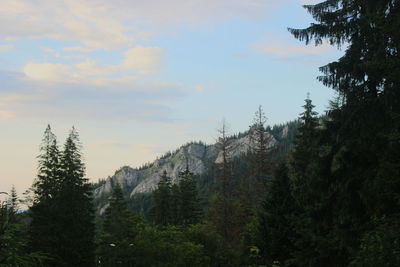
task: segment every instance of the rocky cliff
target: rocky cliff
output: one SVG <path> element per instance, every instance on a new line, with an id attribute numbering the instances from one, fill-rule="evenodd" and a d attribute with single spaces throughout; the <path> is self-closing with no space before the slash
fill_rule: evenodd
<path id="1" fill-rule="evenodd" d="M 178 173 L 186 169 L 187 163 L 191 172 L 198 174 L 204 173 L 207 169 L 210 163 L 214 162 L 217 163 L 221 161 L 222 156 L 217 144 L 206 145 L 200 142 L 194 142 L 182 146 L 174 152 L 170 152 L 152 162 L 140 168 L 133 168 L 126 166 L 121 168 L 115 172 L 115 174 L 107 178 L 101 185 L 94 189 L 95 202 L 99 210 L 104 210 L 107 201 L 101 201 L 98 199 L 103 199 L 110 194 L 113 187 L 117 184 L 121 186 L 126 196 L 133 199 L 135 195 L 151 193 L 157 186 L 161 175 L 165 170 L 171 178 L 173 183 L 178 183 Z M 247 152 L 253 145 L 252 131 L 250 129 L 247 133 L 236 136 L 230 138 L 230 143 L 229 148 L 231 157 L 237 157 Z M 270 131 L 266 132 L 269 138 L 269 146 L 272 147 L 278 145 L 277 139 L 281 140 L 287 137 L 288 133 L 288 127 L 283 124 L 278 130 L 274 129 L 274 136 Z"/>

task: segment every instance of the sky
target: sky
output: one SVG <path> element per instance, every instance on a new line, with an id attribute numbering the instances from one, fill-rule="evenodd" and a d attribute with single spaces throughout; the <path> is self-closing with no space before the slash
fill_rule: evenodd
<path id="1" fill-rule="evenodd" d="M 117 168 L 126 165 L 137 167 L 190 141 L 215 142 L 220 121 L 224 118 L 230 126 L 231 134 L 247 130 L 258 106 L 262 105 L 270 125 L 286 122 L 297 118 L 308 92 L 319 113 L 323 113 L 334 92 L 317 81 L 318 67 L 339 58 L 343 52 L 325 43 L 320 46 L 306 46 L 292 37 L 286 28 L 304 28 L 314 21 L 301 5 L 319 2 L 310 0 L 119 0 L 0 0 L 0 191 L 9 191 L 13 184 L 19 193 L 30 187 L 37 173 L 37 157 L 44 129 L 50 124 L 61 146 L 73 125 L 79 131 L 88 176 L 92 181 L 112 175 Z"/>

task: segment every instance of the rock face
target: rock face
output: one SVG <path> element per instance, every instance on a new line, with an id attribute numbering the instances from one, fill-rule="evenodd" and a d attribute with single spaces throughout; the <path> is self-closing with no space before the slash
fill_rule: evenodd
<path id="1" fill-rule="evenodd" d="M 179 172 L 184 171 L 188 165 L 190 171 L 196 174 L 201 174 L 206 171 L 208 164 L 213 162 L 218 163 L 222 161 L 222 153 L 220 152 L 217 144 L 210 145 L 206 145 L 202 143 L 189 143 L 179 148 L 173 153 L 169 153 L 142 168 L 133 168 L 125 166 L 116 171 L 114 175 L 107 178 L 104 184 L 94 190 L 94 197 L 99 199 L 102 195 L 110 193 L 113 187 L 117 184 L 121 186 L 124 192 L 132 198 L 135 194 L 146 193 L 150 193 L 155 190 L 163 172 L 166 171 L 168 176 L 172 177 L 172 183 L 177 183 Z M 254 144 L 250 129 L 250 133 L 238 138 L 231 138 L 229 145 L 230 156 L 235 157 L 247 152 Z M 277 141 L 270 133 L 266 132 L 268 138 L 270 147 L 276 145 Z M 100 210 L 105 209 L 101 205 Z"/>

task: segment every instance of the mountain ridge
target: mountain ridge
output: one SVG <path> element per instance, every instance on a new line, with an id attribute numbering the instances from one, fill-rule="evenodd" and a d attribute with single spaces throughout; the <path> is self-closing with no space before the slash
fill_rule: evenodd
<path id="1" fill-rule="evenodd" d="M 117 170 L 114 174 L 101 182 L 98 186 L 94 188 L 94 196 L 96 209 L 102 212 L 107 207 L 106 199 L 111 192 L 113 187 L 118 183 L 121 187 L 126 198 L 133 199 L 136 195 L 145 194 L 149 194 L 156 188 L 163 170 L 167 172 L 167 175 L 171 177 L 172 183 L 178 183 L 178 173 L 185 170 L 187 166 L 196 175 L 202 175 L 208 170 L 210 163 L 218 163 L 221 159 L 221 155 L 217 143 L 211 144 L 206 144 L 200 141 L 198 142 L 191 142 L 183 145 L 174 151 L 167 153 L 150 163 L 145 164 L 141 167 L 137 168 L 133 168 L 129 166 L 124 166 Z M 297 126 L 297 122 L 293 121 L 280 125 L 276 125 L 272 128 L 267 126 L 266 133 L 269 139 L 269 147 L 276 147 L 283 144 L 282 140 L 293 139 Z M 228 137 L 230 138 L 231 158 L 240 157 L 250 149 L 252 145 L 252 131 L 250 127 L 249 131 Z"/>

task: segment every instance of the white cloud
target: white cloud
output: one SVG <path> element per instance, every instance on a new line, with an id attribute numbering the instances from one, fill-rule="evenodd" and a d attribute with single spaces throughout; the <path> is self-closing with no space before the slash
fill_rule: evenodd
<path id="1" fill-rule="evenodd" d="M 158 47 L 149 47 L 137 46 L 129 50 L 124 53 L 125 58 L 122 64 L 124 68 L 130 68 L 136 71 L 141 74 L 146 74 L 159 72 L 161 68 L 162 64 L 162 59 L 164 55 L 164 51 Z"/>
<path id="2" fill-rule="evenodd" d="M 101 86 L 114 85 L 115 85 L 133 84 L 139 80 L 139 77 L 137 76 L 120 76 L 122 77 L 110 78 L 96 78 L 92 80 L 93 84 Z"/>
<path id="3" fill-rule="evenodd" d="M 22 68 L 23 73 L 28 77 L 32 79 L 38 80 L 55 81 L 76 81 L 77 76 L 75 78 L 71 67 L 65 64 L 40 63 L 29 62 Z"/>
<path id="4" fill-rule="evenodd" d="M 65 1 L 43 0 L 12 0 L 0 6 L 0 41 L 21 39 L 44 38 L 56 40 L 77 42 L 79 48 L 83 45 L 90 49 L 113 49 L 131 46 L 138 40 L 146 40 L 149 36 L 160 30 L 164 31 L 167 27 L 193 24 L 219 22 L 235 16 L 241 16 L 250 19 L 265 16 L 276 6 L 287 0 L 278 1 L 274 0 L 201 0 L 149 0 L 145 1 L 139 0 L 71 0 Z M 88 52 L 88 50 L 76 48 L 82 52 Z"/>
<path id="5" fill-rule="evenodd" d="M 170 122 L 172 114 L 170 107 L 174 101 L 181 98 L 184 94 L 182 86 L 177 84 L 139 82 L 135 76 L 127 76 L 104 78 L 94 78 L 87 83 L 68 83 L 62 79 L 57 80 L 63 71 L 57 64 L 37 65 L 31 62 L 27 67 L 27 73 L 32 68 L 38 72 L 37 76 L 51 77 L 51 80 L 43 80 L 28 78 L 18 73 L 0 72 L 0 77 L 8 77 L 7 83 L 0 87 L 0 119 L 13 118 L 35 118 L 58 119 L 67 118 L 77 120 L 89 120 L 101 118 L 104 120 Z M 45 68 L 51 68 L 50 72 Z"/>
<path id="6" fill-rule="evenodd" d="M 63 47 L 62 49 L 63 51 L 76 52 L 91 52 L 94 50 L 91 48 L 85 47 L 75 46 L 73 47 Z"/>
<path id="7" fill-rule="evenodd" d="M 55 40 L 63 40 L 79 42 L 93 48 L 112 49 L 134 44 L 134 38 L 126 32 L 131 30 L 122 24 L 124 23 L 117 18 L 110 18 L 106 8 L 99 2 L 84 0 L 59 1 L 39 0 L 34 2 L 27 0 L 13 0 L 5 5 L 1 5 L 0 12 L 0 40 L 8 40 L 40 38 L 47 38 Z"/>
<path id="8" fill-rule="evenodd" d="M 56 58 L 84 58 L 85 60 L 75 64 L 49 63 L 48 62 L 42 63 L 28 62 L 23 66 L 22 71 L 28 78 L 36 80 L 71 83 L 95 84 L 100 85 L 116 83 L 117 84 L 126 84 L 136 82 L 139 77 L 135 74 L 145 74 L 156 73 L 161 69 L 164 52 L 160 47 L 149 47 L 137 46 L 123 53 L 124 58 L 120 63 L 104 65 L 100 64 L 95 60 L 82 55 L 64 56 L 52 49 L 44 48 L 48 53 L 52 53 Z"/>
<path id="9" fill-rule="evenodd" d="M 5 44 L 1 45 L 0 43 L 0 52 L 4 52 L 10 50 L 14 48 L 14 45 L 12 44 Z"/>
<path id="10" fill-rule="evenodd" d="M 118 67 L 114 65 L 104 65 L 102 66 L 97 64 L 97 60 L 90 59 L 83 62 L 79 63 L 74 66 L 75 67 L 75 71 L 81 75 L 79 76 L 106 76 L 113 73 L 117 70 Z"/>

